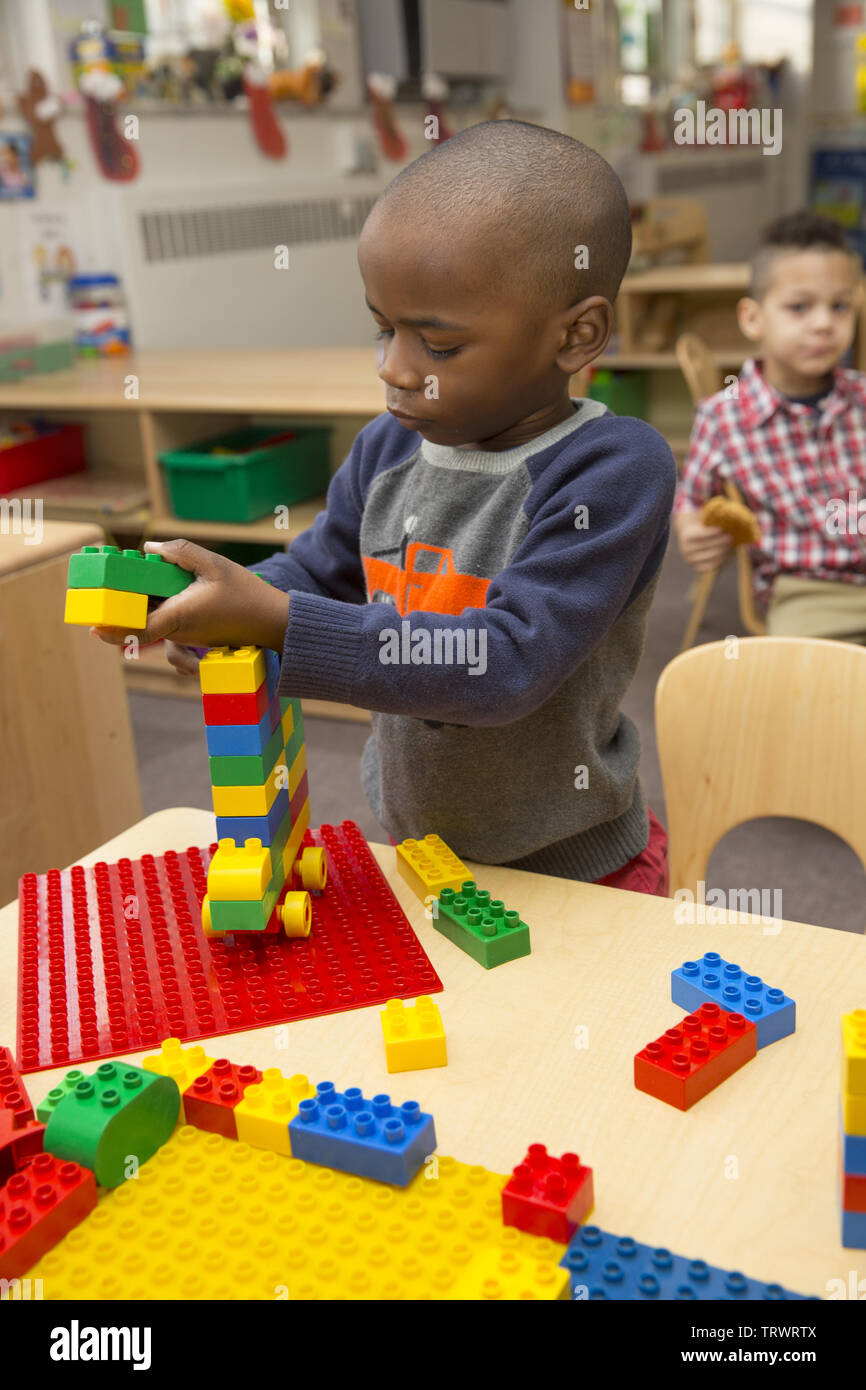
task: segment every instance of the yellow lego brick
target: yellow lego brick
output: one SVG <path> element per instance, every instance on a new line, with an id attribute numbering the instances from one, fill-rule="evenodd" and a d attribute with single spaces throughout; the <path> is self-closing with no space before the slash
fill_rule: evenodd
<path id="1" fill-rule="evenodd" d="M 306 1076 L 299 1074 L 285 1078 L 277 1067 L 264 1070 L 262 1082 L 245 1088 L 243 1098 L 235 1108 L 238 1140 L 254 1147 L 290 1155 L 291 1149 L 288 1127 L 289 1121 L 297 1114 L 300 1100 L 316 1097 L 316 1089 Z"/>
<path id="2" fill-rule="evenodd" d="M 565 1299 L 569 1297 L 569 1276 L 567 1271 L 516 1249 L 495 1247 L 479 1250 L 460 1275 L 448 1297 L 455 1300 L 507 1301 Z"/>
<path id="3" fill-rule="evenodd" d="M 290 800 L 294 796 L 295 792 L 300 784 L 306 771 L 306 751 L 303 745 L 294 760 L 288 774 L 288 787 Z"/>
<path id="4" fill-rule="evenodd" d="M 232 838 L 225 838 L 220 841 L 208 867 L 207 882 L 207 894 L 212 901 L 238 902 L 245 901 L 259 901 L 264 898 L 272 878 L 272 863 L 269 847 L 263 846 L 260 839 L 248 839 L 243 846 L 237 846 Z"/>
<path id="5" fill-rule="evenodd" d="M 292 874 L 294 863 L 298 857 L 302 838 L 309 825 L 310 817 L 309 797 L 305 802 L 292 829 L 283 853 L 283 864 L 285 880 L 290 890 L 292 889 Z"/>
<path id="6" fill-rule="evenodd" d="M 184 1048 L 177 1038 L 168 1038 L 162 1041 L 160 1053 L 145 1056 L 141 1064 L 143 1069 L 157 1074 L 170 1076 L 176 1081 L 181 1093 L 181 1102 L 179 1124 L 185 1123 L 185 1114 L 183 1104 L 183 1093 L 194 1080 L 208 1071 L 213 1064 L 214 1059 L 205 1055 L 204 1047 L 199 1044 Z"/>
<path id="7" fill-rule="evenodd" d="M 843 1126 L 845 1133 L 849 1135 L 866 1136 L 866 1095 L 859 1095 L 843 1092 L 842 1098 Z"/>
<path id="8" fill-rule="evenodd" d="M 67 589 L 64 619 L 64 623 L 76 625 L 116 627 L 132 630 L 143 630 L 147 624 L 148 596 L 109 588 L 95 589 Z"/>
<path id="9" fill-rule="evenodd" d="M 264 816 L 268 814 L 280 789 L 286 785 L 286 769 L 284 761 L 278 761 L 263 784 L 252 786 L 211 786 L 214 811 L 217 816 Z"/>
<path id="10" fill-rule="evenodd" d="M 401 999 L 389 999 L 380 1014 L 385 1047 L 387 1072 L 391 1073 L 445 1066 L 447 1062 L 446 1038 L 438 1007 L 430 996 L 420 996 L 414 1006 L 406 1006 Z"/>
<path id="11" fill-rule="evenodd" d="M 284 742 L 287 744 L 294 730 L 294 716 L 292 707 L 290 704 L 282 715 L 281 724 Z"/>
<path id="12" fill-rule="evenodd" d="M 505 1177 L 434 1154 L 405 1190 L 313 1165 L 184 1125 L 139 1171 L 137 1179 L 100 1196 L 98 1207 L 27 1273 L 42 1280 L 46 1300 L 114 1299 L 261 1300 L 289 1299 L 440 1300 L 448 1297 L 476 1251 L 495 1247 L 525 1258 L 538 1297 L 557 1285 L 564 1246 L 502 1226 L 501 1195 Z"/>
<path id="13" fill-rule="evenodd" d="M 860 1009 L 843 1016 L 843 1070 L 842 1091 L 857 1096 L 866 1096 L 866 1009 Z"/>
<path id="14" fill-rule="evenodd" d="M 459 891 L 465 881 L 473 875 L 437 834 L 428 834 L 423 840 L 407 839 L 396 846 L 397 864 L 398 871 L 423 903 L 447 887 Z"/>
<path id="15" fill-rule="evenodd" d="M 266 672 L 264 653 L 259 647 L 246 646 L 235 649 L 225 647 L 213 648 L 202 659 L 199 666 L 201 690 L 203 694 L 231 693 L 255 693 L 264 680 Z"/>

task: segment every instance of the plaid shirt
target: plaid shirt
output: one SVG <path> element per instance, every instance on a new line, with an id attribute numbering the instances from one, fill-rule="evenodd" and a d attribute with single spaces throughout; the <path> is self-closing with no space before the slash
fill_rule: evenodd
<path id="1" fill-rule="evenodd" d="M 700 509 L 711 496 L 723 493 L 723 482 L 733 480 L 758 520 L 761 542 L 752 548 L 756 599 L 767 604 L 775 577 L 782 573 L 802 578 L 866 584 L 866 500 L 862 507 L 863 536 L 858 533 L 859 499 L 866 499 L 866 374 L 836 367 L 830 391 L 817 409 L 791 401 L 767 383 L 757 360 L 748 359 L 739 373 L 733 396 L 722 390 L 698 404 L 688 455 L 676 499 L 674 511 Z"/>

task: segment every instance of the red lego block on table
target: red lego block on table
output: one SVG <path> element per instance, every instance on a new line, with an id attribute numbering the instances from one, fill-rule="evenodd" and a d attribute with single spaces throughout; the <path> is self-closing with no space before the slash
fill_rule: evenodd
<path id="1" fill-rule="evenodd" d="M 639 1052 L 634 1058 L 634 1079 L 636 1088 L 682 1110 L 688 1109 L 757 1054 L 757 1026 L 741 1014 L 723 1011 L 714 1003 L 708 1003 Z"/>
<path id="2" fill-rule="evenodd" d="M 862 1212 L 866 1213 L 866 1175 L 855 1175 L 842 1173 L 842 1209 L 846 1211 Z"/>
<path id="3" fill-rule="evenodd" d="M 270 698 L 265 679 L 254 693 L 219 693 L 202 695 L 204 722 L 208 726 L 254 724 L 259 724 L 270 704 Z"/>
<path id="4" fill-rule="evenodd" d="M 11 1130 L 22 1128 L 35 1120 L 35 1115 L 25 1087 L 17 1068 L 12 1052 L 8 1048 L 0 1047 L 0 1139 Z"/>
<path id="5" fill-rule="evenodd" d="M 503 1224 L 565 1244 L 569 1243 L 574 1233 L 592 1211 L 594 1201 L 592 1169 L 581 1164 L 578 1155 L 566 1152 L 560 1160 L 549 1155 L 544 1144 L 530 1145 L 526 1158 L 515 1169 L 502 1191 Z"/>
<path id="6" fill-rule="evenodd" d="M 35 1122 L 28 1122 L 17 1129 L 12 1129 L 4 1133 L 0 1133 L 0 1187 L 29 1160 L 43 1151 L 43 1138 L 45 1125 Z"/>
<path id="7" fill-rule="evenodd" d="M 234 1109 L 243 1097 L 246 1086 L 262 1082 L 262 1074 L 252 1065 L 237 1066 L 226 1059 L 217 1059 L 206 1073 L 195 1079 L 183 1094 L 184 1112 L 187 1124 L 237 1140 L 237 1125 Z"/>
<path id="8" fill-rule="evenodd" d="M 24 1169 L 12 1175 L 0 1193 L 0 1279 L 19 1278 L 49 1251 L 97 1205 L 97 1187 L 93 1173 L 73 1162 L 60 1160 L 41 1152 Z"/>
<path id="9" fill-rule="evenodd" d="M 155 1052 L 167 1036 L 186 1042 L 438 992 L 443 986 L 357 825 L 347 821 L 306 831 L 300 847 L 325 847 L 329 864 L 327 887 L 312 897 L 312 932 L 305 940 L 255 932 L 256 941 L 207 939 L 202 931 L 201 910 L 210 859 L 217 845 L 137 859 L 24 875 L 19 882 L 18 999 L 17 1063 L 21 1074 L 144 1051 Z"/>

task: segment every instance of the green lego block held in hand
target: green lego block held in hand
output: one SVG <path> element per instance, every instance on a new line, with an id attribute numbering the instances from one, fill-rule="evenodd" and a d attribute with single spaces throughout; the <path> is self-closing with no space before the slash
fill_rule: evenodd
<path id="1" fill-rule="evenodd" d="M 67 583 L 69 588 L 107 588 L 165 599 L 182 591 L 194 580 L 194 575 L 156 554 L 145 554 L 132 549 L 121 550 L 113 545 L 87 546 L 70 557 Z"/>
<path id="2" fill-rule="evenodd" d="M 45 1150 L 58 1158 L 74 1161 L 94 1172 L 98 1185 L 108 1188 L 117 1187 L 137 1171 L 136 1166 L 145 1163 L 171 1136 L 180 1112 L 180 1091 L 173 1078 L 146 1071 L 121 1061 L 102 1063 L 94 1074 L 85 1077 L 57 1101 L 48 1118 L 43 1140 Z"/>
<path id="3" fill-rule="evenodd" d="M 527 955 L 531 953 L 529 928 L 516 910 L 506 908 L 501 900 L 492 899 L 489 891 L 478 888 L 474 880 L 466 880 L 457 894 L 453 889 L 444 889 L 433 903 L 432 917 L 434 928 L 487 969 Z"/>

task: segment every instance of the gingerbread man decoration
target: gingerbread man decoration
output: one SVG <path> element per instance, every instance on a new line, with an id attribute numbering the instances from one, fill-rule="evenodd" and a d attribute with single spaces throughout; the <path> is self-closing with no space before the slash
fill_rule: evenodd
<path id="1" fill-rule="evenodd" d="M 59 98 L 50 94 L 44 78 L 38 70 L 31 69 L 28 74 L 28 83 L 26 91 L 18 97 L 18 109 L 28 123 L 31 133 L 31 156 L 34 166 L 45 159 L 66 165 L 65 153 L 54 128 L 54 123 L 62 112 L 62 104 Z"/>

